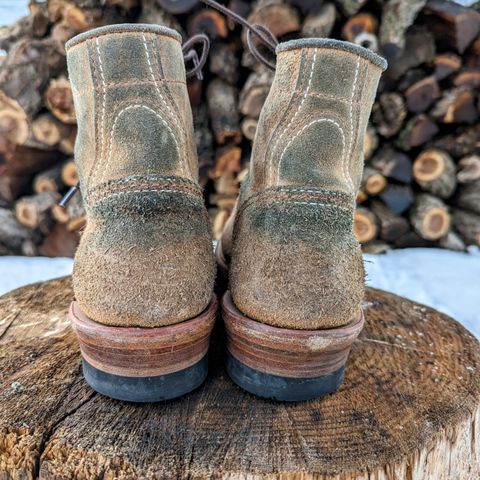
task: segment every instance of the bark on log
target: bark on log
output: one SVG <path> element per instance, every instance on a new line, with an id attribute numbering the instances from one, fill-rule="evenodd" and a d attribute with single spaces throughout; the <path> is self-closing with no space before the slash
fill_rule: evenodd
<path id="1" fill-rule="evenodd" d="M 241 132 L 239 124 L 237 92 L 235 88 L 218 78 L 209 83 L 207 91 L 207 98 L 210 114 L 212 127 L 217 143 L 222 145 L 230 141 L 235 143 L 239 143 L 241 139 Z"/>
<path id="2" fill-rule="evenodd" d="M 463 185 L 461 185 L 456 196 L 456 204 L 462 208 L 469 210 L 478 214 L 480 214 L 480 180 Z"/>
<path id="3" fill-rule="evenodd" d="M 302 37 L 306 37 L 308 38 L 313 37 L 317 38 L 324 37 L 329 37 L 334 27 L 337 12 L 333 3 L 325 3 L 313 8 L 310 4 L 310 10 L 303 22 L 301 33 Z"/>
<path id="4" fill-rule="evenodd" d="M 26 251 L 37 236 L 31 230 L 19 223 L 12 211 L 8 209 L 0 208 L 0 243 L 2 244 L 14 254 L 26 254 Z M 2 327 L 0 323 L 0 333 Z M 2 470 L 0 461 L 0 471 Z"/>
<path id="5" fill-rule="evenodd" d="M 239 96 L 239 109 L 243 115 L 258 119 L 259 116 L 264 103 L 266 99 L 273 81 L 274 73 L 265 67 L 262 67 L 251 73 L 248 78 Z"/>
<path id="6" fill-rule="evenodd" d="M 363 149 L 364 156 L 365 160 L 371 159 L 370 158 L 377 148 L 379 143 L 379 139 L 376 130 L 372 125 L 368 125 L 365 135 Z"/>
<path id="7" fill-rule="evenodd" d="M 409 70 L 422 64 L 432 62 L 435 55 L 435 45 L 433 37 L 431 33 L 425 29 L 421 28 L 414 28 L 406 34 L 405 47 L 400 56 L 389 62 L 389 68 L 385 73 L 386 77 L 396 81 Z"/>
<path id="8" fill-rule="evenodd" d="M 435 105 L 431 112 L 432 117 L 446 124 L 459 123 L 466 123 L 471 124 L 477 120 L 478 114 L 475 104 L 475 95 L 472 90 L 467 87 L 457 87 L 443 93 L 442 97 Z"/>
<path id="9" fill-rule="evenodd" d="M 258 0 L 253 10 L 248 19 L 251 23 L 265 26 L 278 38 L 296 32 L 300 31 L 300 19 L 297 11 L 289 5 L 280 0 Z M 243 37 L 244 43 L 246 46 L 246 35 L 244 32 Z"/>
<path id="10" fill-rule="evenodd" d="M 388 0 L 382 11 L 381 25 L 379 35 L 379 39 L 387 58 L 394 58 L 401 51 L 405 48 L 405 31 L 411 26 L 420 10 L 425 4 L 427 0 L 411 0 L 408 2 L 401 0 Z"/>
<path id="11" fill-rule="evenodd" d="M 50 257 L 73 257 L 77 248 L 79 239 L 78 233 L 68 230 L 66 226 L 61 224 L 56 224 L 44 239 L 39 248 L 39 254 Z"/>
<path id="12" fill-rule="evenodd" d="M 235 48 L 233 44 L 215 43 L 212 47 L 209 54 L 210 59 L 209 62 L 210 72 L 218 76 L 223 80 L 233 85 L 235 85 L 238 79 L 239 73 L 239 60 L 235 53 Z"/>
<path id="13" fill-rule="evenodd" d="M 384 147 L 374 156 L 370 162 L 371 166 L 378 170 L 380 172 L 386 177 L 405 183 L 410 183 L 412 176 L 412 163 L 409 157 L 403 153 L 394 150 L 388 147 Z"/>
<path id="14" fill-rule="evenodd" d="M 373 200 L 370 205 L 371 210 L 374 213 L 380 224 L 379 235 L 382 240 L 392 243 L 396 241 L 410 230 L 410 226 L 408 220 L 404 217 L 396 214 L 391 210 L 382 202 L 377 200 Z"/>
<path id="15" fill-rule="evenodd" d="M 397 134 L 402 127 L 405 117 L 406 119 L 407 111 L 403 97 L 399 93 L 391 92 L 387 93 L 382 93 L 372 109 L 372 120 L 380 134 L 385 138 L 389 138 Z"/>
<path id="16" fill-rule="evenodd" d="M 336 2 L 341 8 L 344 13 L 348 16 L 350 16 L 356 14 L 362 7 L 366 2 L 368 0 L 336 0 Z"/>
<path id="17" fill-rule="evenodd" d="M 76 124 L 76 119 L 70 82 L 64 76 L 51 80 L 45 93 L 45 104 L 52 114 L 62 122 L 68 124 Z"/>
<path id="18" fill-rule="evenodd" d="M 450 231 L 447 235 L 441 238 L 438 243 L 440 247 L 451 250 L 464 252 L 467 250 L 466 245 L 462 238 L 456 232 Z"/>
<path id="19" fill-rule="evenodd" d="M 459 53 L 463 53 L 467 47 L 478 34 L 480 31 L 480 14 L 473 9 L 469 9 L 456 3 L 445 0 L 430 0 L 426 6 L 423 12 L 429 23 L 431 31 L 434 33 L 439 44 L 443 46 L 454 47 Z"/>
<path id="20" fill-rule="evenodd" d="M 455 173 L 456 169 L 455 165 L 451 157 L 444 151 L 436 149 L 427 149 L 420 154 L 415 160 L 413 166 L 413 176 L 422 189 L 444 199 L 449 198 L 455 190 L 457 182 Z"/>
<path id="21" fill-rule="evenodd" d="M 465 242 L 469 245 L 475 245 L 480 246 L 480 215 L 460 209 L 453 209 L 453 223 L 454 227 L 460 234 Z"/>
<path id="22" fill-rule="evenodd" d="M 458 169 L 457 176 L 458 182 L 463 183 L 467 183 L 475 181 L 480 179 L 480 155 L 470 155 L 463 158 L 459 160 L 458 165 Z"/>
<path id="23" fill-rule="evenodd" d="M 436 80 L 432 75 L 410 85 L 405 92 L 406 104 L 409 111 L 415 113 L 421 113 L 427 110 L 440 95 L 440 89 Z"/>
<path id="24" fill-rule="evenodd" d="M 440 199 L 428 194 L 421 194 L 416 197 L 415 202 L 410 212 L 410 218 L 412 225 L 417 233 L 423 238 L 427 240 L 437 240 L 443 237 L 449 232 L 451 225 L 451 218 L 446 205 Z"/>
<path id="25" fill-rule="evenodd" d="M 432 142 L 432 146 L 445 150 L 454 158 L 462 157 L 468 155 L 473 154 L 478 150 L 478 146 L 480 143 L 480 123 L 471 127 L 461 128 L 455 132 L 436 139 Z"/>
<path id="26" fill-rule="evenodd" d="M 33 182 L 33 189 L 35 193 L 52 192 L 58 192 L 62 189 L 63 185 L 61 178 L 62 165 L 57 165 L 40 173 L 35 176 Z"/>
<path id="27" fill-rule="evenodd" d="M 378 290 L 368 289 L 365 304 L 366 326 L 352 349 L 344 382 L 339 391 L 322 399 L 291 404 L 267 402 L 242 391 L 229 380 L 223 365 L 223 339 L 219 324 L 212 341 L 209 378 L 199 390 L 172 402 L 144 405 L 114 401 L 93 392 L 82 379 L 77 342 L 67 320 L 67 307 L 73 296 L 69 278 L 22 288 L 0 298 L 0 375 L 2 379 L 0 386 L 0 464 L 7 478 L 131 478 L 214 478 L 220 472 L 224 478 L 252 477 L 287 480 L 302 477 L 323 480 L 358 480 L 370 477 L 408 480 L 415 471 L 415 480 L 441 479 L 450 470 L 452 479 L 475 480 L 480 473 L 478 458 L 480 454 L 480 350 L 478 341 L 453 319 L 429 308 Z"/>
<path id="28" fill-rule="evenodd" d="M 401 185 L 389 184 L 386 189 L 385 189 L 380 193 L 380 197 L 387 206 L 395 213 L 400 214 L 406 211 L 411 205 L 414 199 L 414 196 L 411 187 L 406 185 Z"/>
<path id="29" fill-rule="evenodd" d="M 434 71 L 434 75 L 437 80 L 442 80 L 446 78 L 451 74 L 459 70 L 462 64 L 462 59 L 457 55 L 449 53 L 451 54 L 440 54 L 435 57 L 434 62 L 435 67 Z"/>
<path id="30" fill-rule="evenodd" d="M 15 44 L 2 64 L 0 72 L 0 91 L 8 98 L 17 102 L 28 118 L 32 118 L 34 114 L 38 112 L 42 104 L 42 95 L 50 79 L 65 70 L 65 57 L 56 41 L 49 39 L 36 40 L 24 39 Z"/>
<path id="31" fill-rule="evenodd" d="M 422 146 L 434 137 L 438 133 L 439 129 L 437 125 L 425 114 L 421 114 L 411 118 L 406 124 L 405 128 L 401 131 L 396 140 L 395 143 L 399 148 L 405 151 L 408 151 L 415 147 Z"/>
<path id="32" fill-rule="evenodd" d="M 373 196 L 377 195 L 387 186 L 387 181 L 381 173 L 376 170 L 369 167 L 365 167 L 364 170 L 361 184 L 361 188 L 366 194 Z"/>
<path id="33" fill-rule="evenodd" d="M 17 202 L 15 207 L 16 217 L 21 224 L 33 229 L 38 228 L 42 230 L 47 231 L 51 221 L 49 214 L 51 207 L 60 200 L 60 195 L 56 192 L 46 192 L 27 197 L 24 197 Z"/>
<path id="34" fill-rule="evenodd" d="M 16 145 L 8 142 L 2 142 L 2 138 L 0 135 L 0 173 L 7 172 L 14 175 L 29 175 L 34 174 L 50 166 L 63 159 L 64 157 L 59 151 L 48 151 Z"/>
<path id="35" fill-rule="evenodd" d="M 253 118 L 247 117 L 246 117 L 242 120 L 241 125 L 241 129 L 244 136 L 246 138 L 252 142 L 255 136 L 258 124 L 258 120 Z"/>

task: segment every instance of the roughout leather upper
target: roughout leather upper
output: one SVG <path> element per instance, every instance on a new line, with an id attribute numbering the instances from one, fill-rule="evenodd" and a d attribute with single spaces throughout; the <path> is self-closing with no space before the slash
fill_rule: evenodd
<path id="1" fill-rule="evenodd" d="M 362 177 L 364 136 L 380 75 L 387 64 L 382 58 L 363 48 L 349 43 L 326 39 L 303 39 L 280 44 L 277 48 L 277 67 L 274 81 L 259 120 L 248 176 L 242 187 L 237 207 L 222 237 L 223 254 L 231 258 L 230 287 L 233 299 L 238 308 L 251 318 L 276 326 L 303 329 L 327 328 L 347 324 L 359 314 L 364 288 L 364 272 L 360 248 L 353 234 L 353 213 L 356 193 Z"/>
<path id="2" fill-rule="evenodd" d="M 67 43 L 67 59 L 78 122 L 78 132 L 75 153 L 87 215 L 87 224 L 76 255 L 73 276 L 75 296 L 82 310 L 96 322 L 124 326 L 158 326 L 172 324 L 194 317 L 206 308 L 212 295 L 214 278 L 214 264 L 211 252 L 211 238 L 201 190 L 197 181 L 198 170 L 190 106 L 186 85 L 185 70 L 179 34 L 168 28 L 150 25 L 126 24 L 99 28 L 77 36 Z"/>

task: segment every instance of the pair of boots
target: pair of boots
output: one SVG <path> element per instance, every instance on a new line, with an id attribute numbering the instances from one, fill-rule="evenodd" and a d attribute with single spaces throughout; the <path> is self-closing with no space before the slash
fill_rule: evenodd
<path id="1" fill-rule="evenodd" d="M 216 269 L 208 218 L 198 181 L 198 167 L 180 35 L 171 29 L 154 25 L 129 24 L 104 27 L 81 34 L 67 43 L 67 58 L 78 123 L 75 157 L 88 221 L 76 255 L 73 276 L 75 299 L 70 308 L 70 317 L 80 343 L 85 379 L 94 389 L 110 397 L 131 401 L 146 402 L 175 398 L 200 386 L 207 374 L 207 354 L 218 303 L 213 291 Z M 355 199 L 362 172 L 364 134 L 384 60 L 368 50 L 349 43 L 325 39 L 301 39 L 278 45 L 276 76 L 260 117 L 248 177 L 243 183 L 237 205 L 215 253 L 221 270 L 229 270 L 230 288 L 221 301 L 227 336 L 227 371 L 237 384 L 256 395 L 283 400 L 302 400 L 332 392 L 340 385 L 351 344 L 362 329 L 363 267 L 361 252 L 352 230 Z"/>

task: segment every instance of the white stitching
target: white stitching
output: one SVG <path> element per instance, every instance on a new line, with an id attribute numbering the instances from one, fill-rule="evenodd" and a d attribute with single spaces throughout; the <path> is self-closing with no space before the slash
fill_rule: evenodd
<path id="1" fill-rule="evenodd" d="M 182 190 L 166 189 L 143 189 L 141 190 L 130 190 L 121 192 L 117 192 L 109 194 L 104 197 L 102 197 L 103 199 L 126 194 L 135 193 L 158 193 L 162 192 L 175 193 L 180 193 L 191 194 L 190 192 L 186 192 Z"/>
<path id="2" fill-rule="evenodd" d="M 143 38 L 143 42 L 147 57 L 147 60 L 151 76 L 154 83 L 156 89 L 160 97 L 164 103 L 172 117 L 173 120 L 180 132 L 182 130 L 180 126 L 176 120 L 176 117 L 173 112 L 171 108 L 166 101 L 162 94 L 158 85 L 158 81 L 156 80 L 151 62 L 146 39 L 145 35 L 142 35 Z"/>
<path id="3" fill-rule="evenodd" d="M 356 88 L 358 77 L 359 68 L 360 62 L 360 56 L 357 59 L 355 74 L 350 103 L 350 114 L 349 118 L 350 122 L 350 128 L 349 143 L 347 151 L 349 160 L 352 154 L 353 142 L 353 104 Z M 349 184 L 352 191 L 353 192 L 355 188 L 353 182 L 349 169 L 350 161 L 348 167 L 346 164 L 346 158 L 344 157 L 342 164 L 345 179 Z"/>
<path id="4" fill-rule="evenodd" d="M 102 88 L 102 109 L 100 127 L 100 149 L 99 156 L 97 159 L 97 164 L 93 174 L 97 171 L 99 165 L 102 160 L 104 153 L 104 132 L 105 112 L 106 94 L 105 83 L 106 83 L 104 75 L 103 67 L 99 45 L 99 40 L 100 39 L 96 38 L 96 48 L 98 59 L 101 78 Z M 103 179 L 103 172 L 102 177 Z"/>
<path id="5" fill-rule="evenodd" d="M 130 109 L 139 108 L 143 108 L 152 113 L 162 122 L 172 135 L 175 144 L 177 148 L 177 153 L 179 153 L 180 149 L 174 134 L 172 130 L 162 117 L 159 114 L 149 107 L 145 105 L 138 104 L 136 105 L 131 105 L 123 108 L 116 116 L 111 129 L 109 141 L 109 148 L 107 160 L 104 167 L 101 178 L 103 179 L 106 172 L 111 159 L 112 149 L 112 144 L 113 136 L 116 126 L 118 120 L 123 113 Z"/>
<path id="6" fill-rule="evenodd" d="M 349 212 L 352 210 L 349 208 L 337 205 L 328 204 L 317 202 L 303 202 L 295 201 L 293 202 L 289 202 L 289 203 L 305 205 L 309 205 L 327 207 L 341 209 Z"/>
<path id="7" fill-rule="evenodd" d="M 333 120 L 328 118 L 320 118 L 313 121 L 306 125 L 295 134 L 290 140 L 285 147 L 280 157 L 278 164 L 278 168 L 277 172 L 280 176 L 280 168 L 282 159 L 286 151 L 294 140 L 306 129 L 312 125 L 316 123 L 324 122 L 328 122 L 334 124 L 339 130 L 341 134 L 342 138 L 342 156 L 341 154 L 342 162 L 343 166 L 345 155 L 345 134 L 343 129 L 340 124 Z"/>
<path id="8" fill-rule="evenodd" d="M 291 192 L 297 192 L 314 193 L 318 193 L 334 196 L 344 197 L 348 195 L 349 194 L 344 193 L 340 193 L 331 191 L 319 190 L 288 188 L 282 188 L 278 190 L 278 191 L 290 193 Z"/>
<path id="9" fill-rule="evenodd" d="M 297 116 L 303 105 L 307 97 L 311 84 L 317 56 L 317 49 L 314 49 L 314 55 L 311 67 L 308 83 L 305 91 L 301 101 L 294 115 L 274 144 L 271 151 L 272 153 L 272 158 L 273 160 L 273 155 L 279 143 Z M 273 168 L 273 161 L 271 165 L 271 171 Z M 277 169 L 277 179 L 278 177 L 279 169 Z M 279 161 L 281 161 L 281 155 Z"/>

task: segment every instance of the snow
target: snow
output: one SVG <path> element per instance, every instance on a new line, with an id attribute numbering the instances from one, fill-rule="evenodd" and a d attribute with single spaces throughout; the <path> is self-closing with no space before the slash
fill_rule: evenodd
<path id="1" fill-rule="evenodd" d="M 415 248 L 415 249 L 393 250 L 381 255 L 365 255 L 365 263 L 367 275 L 367 285 L 389 291 L 434 308 L 451 316 L 460 322 L 480 339 L 480 310 L 478 306 L 480 293 L 480 249 L 472 248 L 468 254 L 438 249 Z M 67 258 L 23 257 L 0 257 L 0 295 L 28 283 L 38 282 L 70 274 L 72 267 L 72 260 Z"/>

